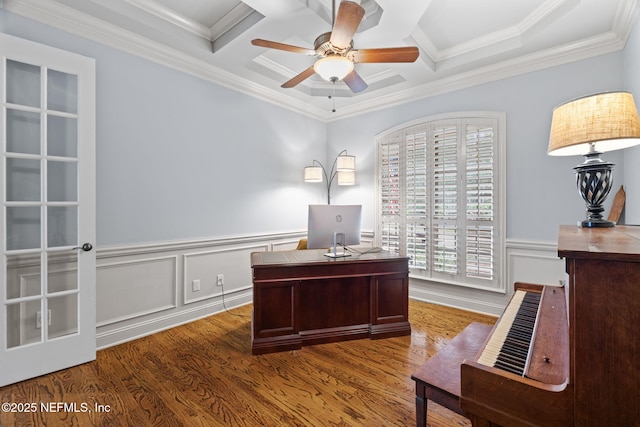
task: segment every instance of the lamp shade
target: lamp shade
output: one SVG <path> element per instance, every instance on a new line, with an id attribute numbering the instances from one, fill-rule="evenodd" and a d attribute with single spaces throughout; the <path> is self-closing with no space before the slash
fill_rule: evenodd
<path id="1" fill-rule="evenodd" d="M 337 55 L 331 55 L 318 60 L 313 64 L 314 71 L 324 79 L 328 81 L 337 80 L 341 80 L 354 70 L 354 63 L 345 57 Z"/>
<path id="2" fill-rule="evenodd" d="M 336 164 L 336 170 L 340 172 L 355 171 L 355 156 L 344 154 L 342 154 L 337 157 Z"/>
<path id="3" fill-rule="evenodd" d="M 337 177 L 338 185 L 344 186 L 355 185 L 355 171 L 338 171 L 337 173 Z"/>
<path id="4" fill-rule="evenodd" d="M 323 171 L 321 167 L 317 166 L 308 166 L 304 168 L 304 181 L 307 182 L 321 182 L 323 181 L 322 174 L 323 176 Z"/>
<path id="5" fill-rule="evenodd" d="M 608 92 L 580 98 L 561 105 L 554 109 L 552 119 L 548 151 L 549 155 L 567 156 L 572 155 L 583 155 L 591 151 L 604 152 L 627 148 L 640 143 L 640 120 L 632 94 L 628 92 Z"/>

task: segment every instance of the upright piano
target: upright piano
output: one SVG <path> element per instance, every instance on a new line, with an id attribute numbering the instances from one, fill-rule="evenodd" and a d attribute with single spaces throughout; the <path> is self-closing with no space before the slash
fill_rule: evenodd
<path id="1" fill-rule="evenodd" d="M 475 427 L 496 426 L 640 426 L 640 227 L 625 226 L 603 229 L 590 229 L 573 226 L 561 226 L 558 243 L 558 254 L 565 259 L 568 282 L 565 287 L 518 284 L 513 297 L 474 359 L 463 361 L 460 372 L 461 387 L 460 405 Z"/>

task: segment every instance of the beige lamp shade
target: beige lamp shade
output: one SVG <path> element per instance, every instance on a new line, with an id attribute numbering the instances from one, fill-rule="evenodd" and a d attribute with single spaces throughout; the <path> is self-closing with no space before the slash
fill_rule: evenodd
<path id="1" fill-rule="evenodd" d="M 322 182 L 323 180 L 323 171 L 321 167 L 317 166 L 308 166 L 304 168 L 304 181 L 307 182 Z"/>
<path id="2" fill-rule="evenodd" d="M 338 171 L 337 174 L 337 179 L 338 185 L 344 186 L 355 185 L 355 171 Z"/>
<path id="3" fill-rule="evenodd" d="M 355 156 L 344 154 L 338 156 L 336 162 L 336 170 L 339 172 L 344 172 L 355 171 Z"/>
<path id="4" fill-rule="evenodd" d="M 337 80 L 341 80 L 354 70 L 354 63 L 345 57 L 337 55 L 331 55 L 318 60 L 313 64 L 314 71 L 324 79 L 328 81 Z"/>
<path id="5" fill-rule="evenodd" d="M 628 92 L 608 92 L 580 98 L 566 103 L 555 108 L 553 112 L 549 143 L 548 154 L 553 156 L 584 155 L 591 151 L 604 152 L 627 148 L 640 143 L 640 120 L 632 94 Z"/>

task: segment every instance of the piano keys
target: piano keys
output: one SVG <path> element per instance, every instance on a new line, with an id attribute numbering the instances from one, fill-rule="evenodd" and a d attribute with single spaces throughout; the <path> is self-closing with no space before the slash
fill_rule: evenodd
<path id="1" fill-rule="evenodd" d="M 517 290 L 514 294 L 502 317 L 478 359 L 478 363 L 502 369 L 520 375 L 524 375 L 525 367 L 530 355 L 531 343 L 540 303 L 540 293 Z"/>
<path id="2" fill-rule="evenodd" d="M 572 391 L 570 382 L 569 347 L 569 325 L 564 287 L 533 285 L 517 283 L 511 301 L 494 327 L 487 340 L 474 360 L 466 360 L 461 367 L 461 407 L 476 426 L 490 425 L 509 426 L 563 426 L 572 425 Z"/>
<path id="3" fill-rule="evenodd" d="M 474 359 L 462 362 L 460 373 L 460 405 L 475 427 L 498 426 L 578 426 L 582 427 L 617 426 L 640 426 L 640 297 L 640 226 L 618 226 L 610 228 L 585 228 L 573 226 L 561 226 L 558 242 L 558 256 L 565 258 L 566 271 L 569 279 L 567 288 L 516 284 L 516 291 L 538 292 L 541 296 L 528 354 L 522 374 L 511 372 L 484 358 L 485 349 L 502 323 L 510 324 L 505 311 Z"/>

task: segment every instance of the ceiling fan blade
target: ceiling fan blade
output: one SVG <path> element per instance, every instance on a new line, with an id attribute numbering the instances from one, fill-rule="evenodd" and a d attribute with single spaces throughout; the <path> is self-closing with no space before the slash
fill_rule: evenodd
<path id="1" fill-rule="evenodd" d="M 352 91 L 352 92 L 357 93 L 365 90 L 368 86 L 358 73 L 354 70 L 342 79 Z"/>
<path id="2" fill-rule="evenodd" d="M 303 81 L 311 76 L 315 73 L 313 66 L 311 66 L 288 81 L 281 85 L 282 88 L 290 88 L 294 87 Z"/>
<path id="3" fill-rule="evenodd" d="M 354 50 L 349 53 L 349 57 L 356 63 L 376 63 L 399 62 L 413 62 L 419 57 L 419 51 L 417 47 L 398 47 L 396 48 L 388 48 L 368 49 Z"/>
<path id="4" fill-rule="evenodd" d="M 250 42 L 256 46 L 281 50 L 295 53 L 299 53 L 309 55 L 316 55 L 315 50 L 305 48 L 287 44 L 272 41 L 261 39 L 254 39 Z"/>
<path id="5" fill-rule="evenodd" d="M 348 47 L 364 15 L 364 10 L 359 4 L 349 1 L 344 1 L 340 4 L 330 38 L 330 42 L 332 46 L 338 49 L 344 49 Z"/>

